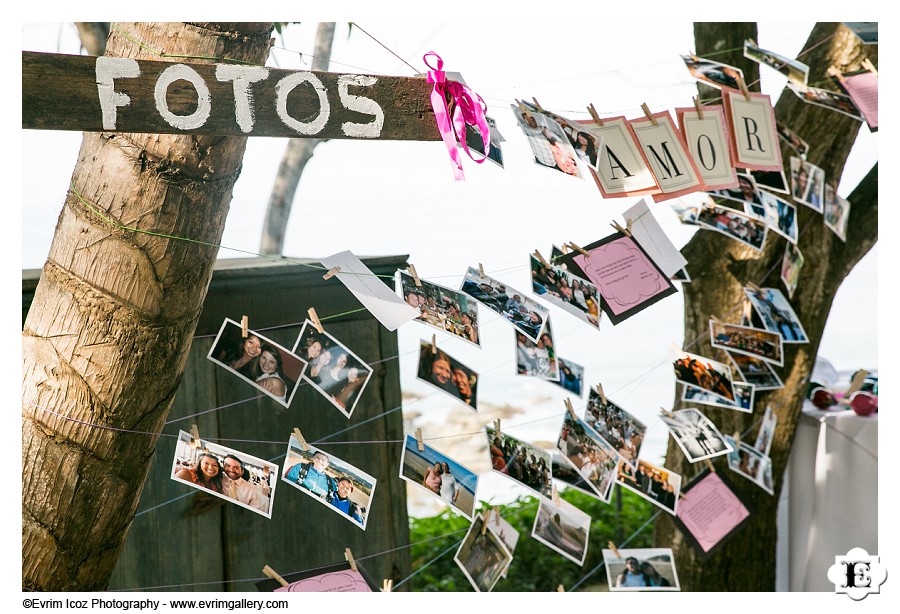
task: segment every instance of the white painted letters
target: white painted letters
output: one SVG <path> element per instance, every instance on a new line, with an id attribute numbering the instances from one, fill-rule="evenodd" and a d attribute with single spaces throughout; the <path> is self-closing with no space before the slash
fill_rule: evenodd
<path id="1" fill-rule="evenodd" d="M 140 69 L 137 61 L 129 58 L 116 58 L 103 56 L 96 59 L 95 72 L 102 117 L 102 122 L 104 130 L 116 130 L 117 107 L 123 107 L 130 104 L 130 97 L 126 94 L 115 92 L 114 87 L 114 78 L 137 78 L 140 74 Z"/>
<path id="2" fill-rule="evenodd" d="M 314 135 L 320 132 L 326 124 L 330 115 L 330 108 L 325 88 L 321 81 L 312 72 L 303 71 L 286 76 L 276 84 L 276 112 L 278 116 L 285 125 L 303 135 Z M 318 97 L 319 105 L 319 112 L 315 119 L 309 122 L 301 122 L 290 116 L 287 111 L 287 97 L 294 88 L 301 84 L 307 82 L 312 86 Z"/>
<path id="3" fill-rule="evenodd" d="M 345 122 L 341 125 L 343 133 L 347 136 L 363 138 L 376 138 L 380 136 L 384 121 L 384 113 L 378 103 L 371 99 L 349 94 L 348 89 L 349 85 L 362 86 L 371 86 L 378 82 L 376 78 L 370 76 L 350 75 L 339 75 L 338 80 L 338 90 L 340 101 L 345 108 L 352 111 L 374 116 L 374 121 L 365 124 L 352 122 Z"/>
<path id="4" fill-rule="evenodd" d="M 158 78 L 154 91 L 154 97 L 157 110 L 165 121 L 173 127 L 184 130 L 189 130 L 201 127 L 207 120 L 211 112 L 211 97 L 209 89 L 202 77 L 193 69 L 183 64 L 175 64 L 165 69 Z M 176 115 L 169 110 L 166 96 L 169 86 L 177 80 L 185 80 L 192 84 L 197 94 L 197 108 L 192 114 L 185 116 Z"/>
<path id="5" fill-rule="evenodd" d="M 268 77 L 269 72 L 266 68 L 259 66 L 233 65 L 218 64 L 216 68 L 216 78 L 223 82 L 233 81 L 235 105 L 235 119 L 242 132 L 247 133 L 252 131 L 255 118 L 253 106 L 253 98 L 250 86 L 253 83 L 264 80 Z"/>

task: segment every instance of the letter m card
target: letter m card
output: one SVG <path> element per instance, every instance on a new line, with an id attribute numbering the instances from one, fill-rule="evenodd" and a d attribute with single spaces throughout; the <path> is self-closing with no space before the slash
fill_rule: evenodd
<path id="1" fill-rule="evenodd" d="M 708 191 L 734 188 L 738 186 L 738 179 L 732 160 L 730 140 L 723 109 L 719 104 L 712 106 L 704 106 L 698 111 L 692 108 L 676 108 L 676 114 L 681 131 L 690 153 L 700 173 Z"/>
<path id="2" fill-rule="evenodd" d="M 735 167 L 767 171 L 782 171 L 782 160 L 773 110 L 769 96 L 757 93 L 750 93 L 748 98 L 739 90 L 722 88 L 722 96 L 733 142 L 732 161 Z"/>
<path id="3" fill-rule="evenodd" d="M 636 119 L 629 122 L 656 178 L 662 191 L 660 195 L 653 195 L 653 199 L 657 202 L 685 195 L 689 193 L 704 190 L 705 185 L 681 135 L 676 129 L 668 111 L 662 111 L 647 118 Z"/>

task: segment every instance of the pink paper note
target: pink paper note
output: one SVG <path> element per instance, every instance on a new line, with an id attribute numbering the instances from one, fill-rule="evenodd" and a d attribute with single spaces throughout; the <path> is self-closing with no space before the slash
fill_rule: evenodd
<path id="1" fill-rule="evenodd" d="M 370 588 L 360 573 L 348 569 L 340 571 L 328 573 L 294 582 L 285 587 L 278 588 L 274 592 L 372 592 Z"/>
<path id="2" fill-rule="evenodd" d="M 871 72 L 867 72 L 854 75 L 846 75 L 842 77 L 841 83 L 857 107 L 864 116 L 867 123 L 873 130 L 878 128 L 878 78 L 876 74 Z"/>
<path id="3" fill-rule="evenodd" d="M 678 505 L 677 516 L 697 541 L 704 552 L 708 552 L 749 516 L 749 511 L 716 473 L 710 473 L 688 491 Z"/>

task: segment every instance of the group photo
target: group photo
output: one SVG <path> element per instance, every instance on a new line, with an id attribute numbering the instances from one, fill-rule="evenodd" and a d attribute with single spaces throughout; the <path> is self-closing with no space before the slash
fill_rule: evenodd
<path id="1" fill-rule="evenodd" d="M 553 381 L 559 381 L 560 376 L 558 362 L 552 337 L 551 325 L 549 319 L 540 338 L 536 343 L 529 340 L 522 332 L 516 331 L 516 365 L 518 375 L 534 376 Z"/>
<path id="2" fill-rule="evenodd" d="M 636 469 L 622 460 L 619 464 L 617 470 L 617 480 L 620 485 L 624 486 L 672 515 L 676 514 L 682 479 L 680 475 L 674 473 L 663 467 L 658 467 L 644 460 L 639 460 Z"/>
<path id="3" fill-rule="evenodd" d="M 682 393 L 681 400 L 699 404 L 709 405 L 719 407 L 724 407 L 747 413 L 752 413 L 753 409 L 755 385 L 744 382 L 733 381 L 733 386 L 736 397 L 734 402 L 730 401 L 712 393 L 697 387 L 686 384 L 682 384 Z"/>
<path id="4" fill-rule="evenodd" d="M 600 315 L 599 293 L 595 285 L 571 274 L 564 269 L 549 264 L 546 266 L 533 255 L 530 258 L 532 282 L 532 289 L 534 294 L 550 303 L 559 307 L 593 327 L 599 327 Z"/>
<path id="5" fill-rule="evenodd" d="M 556 446 L 567 460 L 575 467 L 601 500 L 609 501 L 616 474 L 616 469 L 619 459 L 616 449 L 584 422 L 566 412 Z"/>
<path id="6" fill-rule="evenodd" d="M 783 365 L 783 348 L 781 335 L 768 330 L 733 324 L 724 323 L 716 319 L 710 319 L 709 323 L 710 331 L 710 342 L 712 347 L 728 351 L 732 353 L 752 356 L 779 366 Z"/>
<path id="7" fill-rule="evenodd" d="M 451 334 L 479 346 L 480 342 L 477 305 L 473 299 L 463 293 L 423 280 L 417 280 L 404 271 L 399 271 L 401 291 L 405 301 L 420 313 L 415 320 Z"/>
<path id="8" fill-rule="evenodd" d="M 765 222 L 758 218 L 743 213 L 731 208 L 715 205 L 700 210 L 696 221 L 701 227 L 721 233 L 758 251 L 762 250 L 767 234 L 767 226 Z"/>
<path id="9" fill-rule="evenodd" d="M 629 463 L 634 464 L 639 455 L 647 429 L 646 425 L 631 414 L 592 388 L 589 393 L 588 403 L 585 412 L 585 422 L 592 428 L 616 450 L 620 457 Z"/>
<path id="10" fill-rule="evenodd" d="M 485 427 L 490 457 L 493 470 L 512 479 L 546 497 L 551 496 L 552 489 L 551 462 L 550 454 L 544 449 L 511 436 L 504 432 L 498 432 L 490 426 Z"/>
<path id="11" fill-rule="evenodd" d="M 724 364 L 705 357 L 681 351 L 681 356 L 674 361 L 675 376 L 677 381 L 697 387 L 720 396 L 729 401 L 735 401 L 735 397 L 732 382 L 733 378 L 730 367 Z"/>
<path id="12" fill-rule="evenodd" d="M 731 449 L 718 429 L 702 412 L 695 408 L 687 408 L 668 415 L 661 415 L 660 419 L 665 423 L 674 439 L 690 462 L 695 462 L 728 453 Z"/>
<path id="13" fill-rule="evenodd" d="M 486 275 L 482 276 L 478 270 L 469 266 L 460 290 L 504 318 L 534 342 L 537 342 L 549 315 L 549 310 L 528 297 L 524 294 Z"/>
<path id="14" fill-rule="evenodd" d="M 781 380 L 770 363 L 755 357 L 737 354 L 727 351 L 728 358 L 741 378 L 746 383 L 753 386 L 754 391 L 760 391 L 773 390 L 783 388 L 783 384 Z"/>

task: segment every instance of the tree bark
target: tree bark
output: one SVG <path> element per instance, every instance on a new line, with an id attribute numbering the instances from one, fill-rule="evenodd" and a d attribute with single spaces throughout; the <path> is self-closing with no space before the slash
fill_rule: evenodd
<path id="1" fill-rule="evenodd" d="M 288 141 L 273 187 L 265 215 L 259 251 L 264 255 L 282 255 L 286 230 L 298 185 L 305 167 L 313 155 L 315 148 L 325 139 L 295 138 Z M 335 27 L 335 22 L 322 22 L 318 25 L 312 70 L 328 71 Z"/>
<path id="2" fill-rule="evenodd" d="M 165 236 L 184 237 L 216 245 L 221 238 L 234 184 L 239 174 L 246 138 L 201 137 L 136 134 L 85 133 L 71 183 L 23 332 L 23 555 L 23 588 L 34 590 L 100 590 L 105 588 L 134 515 L 156 441 L 179 383 L 217 254 L 217 248 Z M 268 54 L 272 24 L 244 23 L 119 23 L 119 29 L 147 46 L 143 48 L 117 31 L 108 38 L 107 55 L 150 58 L 148 48 L 171 54 L 231 58 L 263 65 Z M 117 227 L 96 214 L 86 203 L 116 221 Z"/>
<path id="3" fill-rule="evenodd" d="M 805 259 L 798 287 L 791 302 L 810 340 L 808 344 L 785 344 L 784 367 L 777 370 L 784 383 L 784 389 L 756 394 L 753 415 L 705 406 L 701 409 L 725 434 L 750 431 L 744 440 L 756 438 L 756 423 L 768 404 L 778 418 L 770 454 L 773 463 L 774 493 L 773 497 L 740 476 L 729 481 L 754 510 L 749 521 L 710 558 L 702 561 L 668 517 L 662 517 L 655 525 L 656 544 L 673 546 L 683 590 L 771 591 L 775 589 L 776 512 L 783 479 L 807 387 L 832 302 L 844 278 L 877 241 L 878 193 L 876 164 L 848 198 L 851 204 L 846 244 L 824 225 L 822 215 L 798 203 L 799 248 Z M 767 287 L 781 287 L 780 270 L 786 240 L 770 232 L 761 255 L 724 236 L 700 230 L 683 250 L 693 282 L 685 285 L 685 350 L 727 362 L 724 355 L 715 354 L 709 343 L 709 320 L 713 315 L 725 322 L 739 323 L 745 282 Z M 792 129 L 811 144 L 807 160 L 825 170 L 826 182 L 836 187 L 861 123 L 828 109 L 807 104 L 786 89 L 775 107 L 776 119 Z M 866 47 L 842 24 L 820 23 L 813 29 L 800 60 L 810 66 L 809 85 L 828 87 L 827 67 L 833 65 L 845 72 L 859 69 L 865 56 L 877 65 L 877 47 Z M 750 35 L 743 24 L 699 24 L 695 24 L 696 52 L 700 57 L 718 50 L 732 50 L 713 56 L 715 60 L 743 68 L 748 84 L 755 82 L 758 66 L 742 57 L 743 40 Z M 689 479 L 698 472 L 685 458 L 673 441 L 669 442 L 665 466 Z M 789 159 L 797 154 L 782 142 L 786 176 L 790 178 Z M 731 474 L 721 456 L 716 470 Z M 676 394 L 675 408 L 687 406 Z"/>

